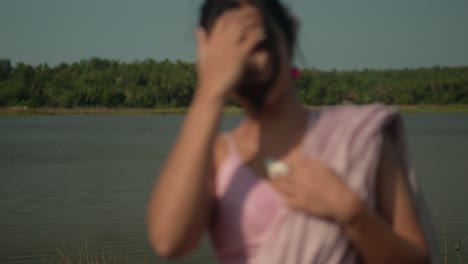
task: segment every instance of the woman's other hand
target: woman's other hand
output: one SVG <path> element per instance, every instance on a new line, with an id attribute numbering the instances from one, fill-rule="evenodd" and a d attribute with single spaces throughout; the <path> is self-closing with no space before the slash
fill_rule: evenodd
<path id="1" fill-rule="evenodd" d="M 348 223 L 359 211 L 362 204 L 357 194 L 352 191 L 335 173 L 324 164 L 318 160 L 306 159 L 302 159 L 290 165 L 291 169 L 289 174 L 275 179 L 273 183 L 284 196 L 289 206 L 307 213 L 313 215 L 343 224 Z"/>

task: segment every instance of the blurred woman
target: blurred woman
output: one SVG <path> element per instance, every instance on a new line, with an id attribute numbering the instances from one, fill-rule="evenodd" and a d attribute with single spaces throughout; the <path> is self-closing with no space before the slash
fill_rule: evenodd
<path id="1" fill-rule="evenodd" d="M 201 9 L 200 27 L 196 31 L 198 46 L 198 85 L 189 110 L 176 141 L 160 174 L 149 202 L 147 223 L 150 242 L 159 255 L 166 257 L 182 256 L 194 249 L 205 231 L 209 231 L 217 257 L 221 263 L 427 263 L 435 258 L 430 222 L 418 186 L 407 157 L 402 126 L 398 113 L 380 104 L 361 106 L 346 105 L 311 111 L 302 105 L 296 94 L 295 85 L 296 74 L 291 69 L 297 38 L 297 22 L 278 0 L 206 0 Z M 226 99 L 235 100 L 245 111 L 244 119 L 233 130 L 223 133 L 217 131 Z"/>

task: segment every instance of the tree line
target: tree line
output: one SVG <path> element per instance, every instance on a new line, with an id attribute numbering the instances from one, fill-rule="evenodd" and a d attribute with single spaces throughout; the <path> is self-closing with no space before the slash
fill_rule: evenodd
<path id="1" fill-rule="evenodd" d="M 12 64 L 9 59 L 0 59 L 0 107 L 18 106 L 71 108 L 76 107 L 117 107 L 140 108 L 175 107 L 188 107 L 196 85 L 196 70 L 194 64 L 180 61 L 172 62 L 168 60 L 156 61 L 151 59 L 129 63 L 97 58 L 92 58 L 69 64 L 63 63 L 51 68 L 46 64 L 33 66 L 22 63 Z M 332 105 L 348 101 L 359 104 L 369 103 L 378 101 L 390 104 L 408 105 L 427 104 L 468 104 L 468 66 L 461 67 L 439 67 L 412 69 L 399 69 L 379 70 L 325 71 L 307 68 L 302 70 L 301 76 L 297 83 L 299 97 L 306 105 Z"/>

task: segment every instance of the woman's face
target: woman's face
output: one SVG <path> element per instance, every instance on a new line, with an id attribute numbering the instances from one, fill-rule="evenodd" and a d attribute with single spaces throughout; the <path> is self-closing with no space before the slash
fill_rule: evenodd
<path id="1" fill-rule="evenodd" d="M 242 107 L 251 109 L 254 111 L 261 111 L 263 108 L 273 104 L 284 94 L 286 85 L 281 85 L 289 76 L 290 61 L 284 36 L 280 29 L 276 26 L 274 30 L 276 45 L 276 50 L 272 51 L 268 49 L 265 42 L 260 43 L 254 50 L 248 59 L 244 76 L 233 94 L 233 99 L 239 103 Z M 277 63 L 277 67 L 275 70 L 274 62 Z M 276 62 L 273 56 L 276 56 Z M 277 55 L 273 54 L 274 51 Z"/>

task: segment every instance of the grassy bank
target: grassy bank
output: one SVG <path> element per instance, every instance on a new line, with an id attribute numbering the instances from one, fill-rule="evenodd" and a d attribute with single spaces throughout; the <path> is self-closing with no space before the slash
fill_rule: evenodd
<path id="1" fill-rule="evenodd" d="M 468 105 L 407 105 L 403 106 L 397 106 L 401 112 L 412 113 L 468 113 Z"/>
<path id="2" fill-rule="evenodd" d="M 176 115 L 185 114 L 189 108 L 153 108 L 155 109 L 147 108 L 69 108 L 36 108 L 14 107 L 9 108 L 0 108 L 0 115 L 47 115 Z M 241 108 L 231 107 L 226 107 L 224 111 L 227 114 L 238 114 L 242 112 Z"/>
<path id="3" fill-rule="evenodd" d="M 60 115 L 177 115 L 186 113 L 188 109 L 186 108 L 156 108 L 152 109 L 138 108 L 61 108 L 38 108 L 16 107 L 8 107 L 4 108 L 0 108 L 0 115 Z M 397 106 L 400 111 L 407 113 L 468 113 L 468 105 L 408 105 L 404 106 Z M 242 113 L 242 109 L 235 107 L 226 107 L 224 111 L 225 114 L 238 114 Z M 312 109 L 318 109 L 318 106 L 311 106 Z"/>

